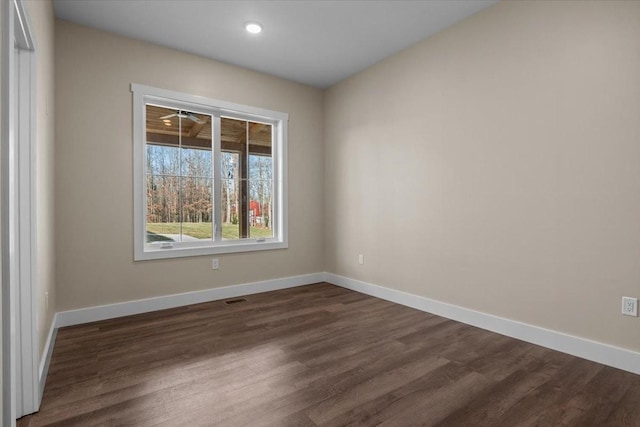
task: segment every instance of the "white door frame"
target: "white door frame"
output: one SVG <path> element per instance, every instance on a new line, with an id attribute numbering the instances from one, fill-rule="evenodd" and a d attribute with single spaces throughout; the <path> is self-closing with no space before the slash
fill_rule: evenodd
<path id="1" fill-rule="evenodd" d="M 2 1 L 3 12 L 2 87 L 2 110 L 4 114 L 2 126 L 2 242 L 3 390 L 2 425 L 15 425 L 15 419 L 38 410 L 41 396 L 39 384 L 39 337 L 37 329 L 36 268 L 36 244 L 35 175 L 36 171 L 35 80 L 35 60 L 34 47 L 25 11 L 20 0 Z"/>

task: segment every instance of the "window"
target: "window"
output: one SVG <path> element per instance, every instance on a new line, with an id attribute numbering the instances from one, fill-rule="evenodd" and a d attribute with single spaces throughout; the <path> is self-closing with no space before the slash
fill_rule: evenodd
<path id="1" fill-rule="evenodd" d="M 287 114 L 139 85 L 133 83 L 134 111 L 134 260 L 141 260 L 287 248 L 286 195 L 286 156 Z"/>

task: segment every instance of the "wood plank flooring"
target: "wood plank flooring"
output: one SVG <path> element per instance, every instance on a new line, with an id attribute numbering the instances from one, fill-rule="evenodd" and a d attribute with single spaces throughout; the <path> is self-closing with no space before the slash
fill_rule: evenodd
<path id="1" fill-rule="evenodd" d="M 248 296 L 245 302 L 230 304 L 220 301 L 59 329 L 40 412 L 19 420 L 18 426 L 344 426 L 348 425 L 415 426 L 558 426 L 640 426 L 640 376 L 577 358 L 321 282 L 314 285 Z"/>

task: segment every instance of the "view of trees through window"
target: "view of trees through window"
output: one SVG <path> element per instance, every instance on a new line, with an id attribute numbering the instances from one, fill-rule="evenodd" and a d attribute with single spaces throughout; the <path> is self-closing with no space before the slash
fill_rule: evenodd
<path id="1" fill-rule="evenodd" d="M 146 105 L 146 217 L 147 243 L 158 242 L 193 242 L 216 239 L 216 235 L 223 240 L 272 237 L 273 172 L 271 135 L 271 125 L 223 117 L 220 121 L 220 165 L 215 165 L 212 132 L 212 116 L 153 105 Z M 214 196 L 219 189 L 219 200 Z M 215 223 L 216 214 L 219 218 L 219 224 Z"/>

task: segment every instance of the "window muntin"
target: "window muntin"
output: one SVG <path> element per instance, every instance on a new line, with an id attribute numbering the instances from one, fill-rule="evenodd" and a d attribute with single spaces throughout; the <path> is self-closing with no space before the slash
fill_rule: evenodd
<path id="1" fill-rule="evenodd" d="M 132 84 L 134 94 L 135 172 L 134 191 L 135 228 L 135 260 L 284 248 L 287 247 L 286 208 L 286 114 Z"/>

